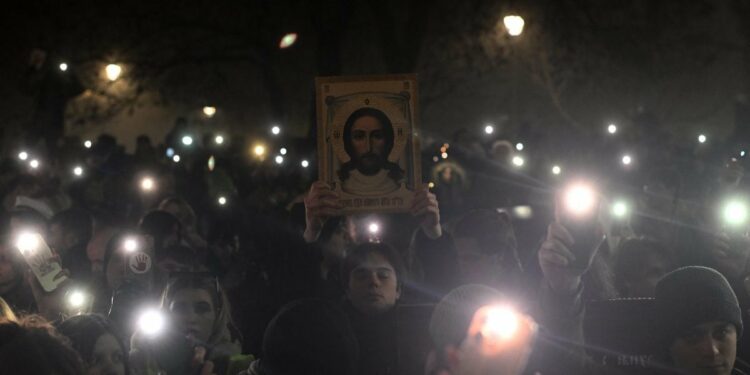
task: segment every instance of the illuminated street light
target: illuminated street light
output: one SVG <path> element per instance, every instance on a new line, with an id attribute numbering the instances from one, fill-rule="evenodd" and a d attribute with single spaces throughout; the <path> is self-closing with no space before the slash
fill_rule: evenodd
<path id="1" fill-rule="evenodd" d="M 216 113 L 216 107 L 210 106 L 204 106 L 203 108 L 203 112 L 206 116 L 210 118 L 214 116 Z"/>
<path id="2" fill-rule="evenodd" d="M 110 64 L 106 66 L 105 70 L 107 78 L 111 81 L 115 81 L 116 80 L 120 77 L 122 70 L 122 69 L 119 65 L 115 64 Z"/>
<path id="3" fill-rule="evenodd" d="M 67 71 L 68 67 L 68 66 L 65 62 L 59 64 L 59 69 L 64 72 Z"/>
<path id="4" fill-rule="evenodd" d="M 224 143 L 224 137 L 221 135 L 216 135 L 214 139 L 215 144 L 220 145 Z"/>
<path id="5" fill-rule="evenodd" d="M 707 137 L 703 134 L 700 134 L 698 137 L 698 142 L 702 144 L 703 142 L 704 144 L 707 140 Z"/>
<path id="6" fill-rule="evenodd" d="M 281 164 L 283 163 L 284 159 L 284 157 L 280 155 L 277 155 L 275 158 L 275 162 L 280 165 Z"/>
<path id="7" fill-rule="evenodd" d="M 494 126 L 490 125 L 486 125 L 484 129 L 485 133 L 489 135 L 494 133 Z"/>
<path id="8" fill-rule="evenodd" d="M 306 160 L 302 160 L 301 162 L 301 166 L 304 168 L 308 168 L 309 166 L 309 162 Z"/>
<path id="9" fill-rule="evenodd" d="M 556 175 L 560 175 L 561 173 L 561 167 L 557 165 L 554 165 L 551 170 L 552 174 Z"/>
<path id="10" fill-rule="evenodd" d="M 282 155 L 286 155 L 287 153 L 287 149 L 282 147 L 280 150 L 280 154 Z"/>
<path id="11" fill-rule="evenodd" d="M 524 144 L 520 142 L 515 145 L 515 146 L 518 151 L 522 151 L 524 148 Z"/>
<path id="12" fill-rule="evenodd" d="M 84 142 L 84 146 L 85 148 L 89 149 L 91 148 L 93 144 L 91 140 L 85 140 Z"/>
<path id="13" fill-rule="evenodd" d="M 512 161 L 513 165 L 520 168 L 521 167 L 525 164 L 525 161 L 523 157 L 517 155 L 512 158 Z"/>
<path id="14" fill-rule="evenodd" d="M 524 19 L 520 16 L 516 15 L 508 15 L 503 18 L 503 23 L 509 35 L 514 36 L 518 36 L 522 34 L 524 27 L 525 23 Z"/>
<path id="15" fill-rule="evenodd" d="M 621 161 L 623 165 L 629 165 L 632 163 L 632 159 L 630 155 L 624 155 Z"/>
<path id="16" fill-rule="evenodd" d="M 190 136 L 187 135 L 182 137 L 181 141 L 185 146 L 189 146 L 193 144 L 193 138 Z"/>
<path id="17" fill-rule="evenodd" d="M 284 35 L 280 41 L 279 46 L 280 49 L 285 49 L 291 47 L 296 41 L 298 37 L 297 33 L 289 33 Z"/>
<path id="18" fill-rule="evenodd" d="M 274 135 L 279 135 L 281 131 L 281 128 L 278 126 L 273 126 L 271 129 L 271 133 Z"/>
<path id="19" fill-rule="evenodd" d="M 27 160 L 29 156 L 27 152 L 23 151 L 22 151 L 18 154 L 18 158 L 22 161 L 23 161 Z"/>
<path id="20" fill-rule="evenodd" d="M 615 134 L 617 131 L 618 130 L 616 125 L 614 124 L 609 124 L 607 128 L 608 133 L 611 134 Z"/>

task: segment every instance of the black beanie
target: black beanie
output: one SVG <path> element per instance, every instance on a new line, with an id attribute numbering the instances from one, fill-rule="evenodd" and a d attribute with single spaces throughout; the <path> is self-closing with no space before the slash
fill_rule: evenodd
<path id="1" fill-rule="evenodd" d="M 738 338 L 741 336 L 743 328 L 741 312 L 737 298 L 727 280 L 717 271 L 707 267 L 691 266 L 677 269 L 664 276 L 656 285 L 655 293 L 657 321 L 660 337 L 667 347 L 683 332 L 691 327 L 713 321 L 721 321 L 731 323 L 736 327 Z"/>

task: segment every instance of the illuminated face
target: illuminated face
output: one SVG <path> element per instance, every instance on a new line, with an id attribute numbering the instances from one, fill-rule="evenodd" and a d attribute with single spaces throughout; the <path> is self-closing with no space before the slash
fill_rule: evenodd
<path id="1" fill-rule="evenodd" d="M 347 295 L 354 307 L 359 311 L 368 315 L 373 315 L 386 312 L 393 308 L 400 295 L 400 290 L 395 270 L 385 257 L 378 253 L 369 253 L 365 261 L 352 270 L 349 277 Z"/>
<path id="2" fill-rule="evenodd" d="M 737 333 L 735 326 L 726 322 L 714 321 L 695 326 L 685 332 L 672 343 L 670 354 L 675 366 L 687 374 L 696 375 L 729 375 L 732 371 L 736 357 Z"/>
<path id="3" fill-rule="evenodd" d="M 125 375 L 125 354 L 123 349 L 117 340 L 113 335 L 107 333 L 100 336 L 97 340 L 94 346 L 92 356 L 87 364 L 87 375 Z"/>
<path id="4" fill-rule="evenodd" d="M 217 316 L 217 312 L 213 303 L 210 293 L 203 289 L 198 289 L 186 288 L 176 293 L 169 307 L 172 316 L 179 330 L 187 335 L 204 342 L 208 341 L 213 330 L 213 326 Z"/>
<path id="5" fill-rule="evenodd" d="M 384 162 L 387 158 L 386 151 L 386 137 L 384 127 L 376 118 L 369 116 L 365 116 L 358 119 L 353 123 L 351 131 L 351 143 L 354 155 L 351 155 L 359 171 L 365 175 L 373 175 L 380 171 Z"/>

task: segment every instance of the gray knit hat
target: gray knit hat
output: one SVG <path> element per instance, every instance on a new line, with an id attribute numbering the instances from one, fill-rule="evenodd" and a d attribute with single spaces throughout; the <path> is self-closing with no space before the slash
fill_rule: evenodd
<path id="1" fill-rule="evenodd" d="M 739 338 L 743 329 L 741 310 L 736 296 L 726 278 L 714 269 L 696 266 L 678 268 L 666 275 L 657 283 L 655 292 L 657 324 L 661 338 L 667 346 L 685 330 L 697 325 L 713 321 L 723 321 L 735 325 Z"/>
<path id="2" fill-rule="evenodd" d="M 458 346 L 465 338 L 474 315 L 479 308 L 486 305 L 504 301 L 504 295 L 497 290 L 483 285 L 469 284 L 457 288 L 446 295 L 435 308 L 430 320 L 429 331 L 435 345 L 441 347 L 452 345 Z"/>

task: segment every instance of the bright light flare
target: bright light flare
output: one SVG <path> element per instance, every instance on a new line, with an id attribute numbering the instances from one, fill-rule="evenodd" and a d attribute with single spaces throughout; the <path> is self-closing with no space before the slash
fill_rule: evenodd
<path id="1" fill-rule="evenodd" d="M 223 206 L 226 205 L 227 201 L 227 198 L 223 196 L 220 196 L 217 201 L 219 205 Z"/>
<path id="2" fill-rule="evenodd" d="M 154 309 L 150 309 L 143 312 L 140 316 L 137 323 L 139 330 L 145 334 L 149 336 L 154 336 L 162 332 L 165 326 L 165 318 L 163 314 L 158 310 Z"/>
<path id="3" fill-rule="evenodd" d="M 553 175 L 560 175 L 562 171 L 560 166 L 556 165 L 554 165 L 551 170 L 551 171 Z"/>
<path id="4" fill-rule="evenodd" d="M 565 193 L 564 196 L 564 208 L 573 215 L 580 216 L 586 215 L 592 212 L 596 203 L 596 193 L 592 187 L 582 183 L 571 186 Z"/>
<path id="5" fill-rule="evenodd" d="M 521 167 L 525 164 L 525 161 L 523 157 L 517 155 L 512 158 L 512 164 L 515 166 L 520 168 Z"/>
<path id="6" fill-rule="evenodd" d="M 444 153 L 441 153 L 441 157 L 442 159 L 446 159 L 448 158 L 448 154 L 446 152 L 442 152 Z"/>
<path id="7" fill-rule="evenodd" d="M 265 155 L 266 151 L 266 150 L 265 146 L 261 145 L 255 145 L 253 149 L 253 153 L 258 157 L 262 157 Z"/>
<path id="8" fill-rule="evenodd" d="M 616 218 L 621 219 L 625 218 L 628 214 L 629 212 L 629 208 L 626 202 L 622 201 L 616 201 L 612 206 L 612 215 Z"/>
<path id="9" fill-rule="evenodd" d="M 41 238 L 40 234 L 33 232 L 23 232 L 19 234 L 16 240 L 16 247 L 23 253 L 32 252 L 39 248 L 41 244 Z"/>
<path id="10" fill-rule="evenodd" d="M 495 130 L 493 125 L 486 125 L 484 129 L 484 132 L 488 135 L 490 135 L 494 133 L 494 129 Z"/>
<path id="11" fill-rule="evenodd" d="M 193 139 L 191 136 L 187 135 L 185 136 L 183 136 L 181 140 L 182 144 L 186 146 L 189 146 L 193 144 Z"/>
<path id="12" fill-rule="evenodd" d="M 33 169 L 38 169 L 40 165 L 40 162 L 36 159 L 34 159 L 29 162 L 29 166 Z"/>
<path id="13" fill-rule="evenodd" d="M 281 49 L 285 49 L 290 47 L 295 44 L 296 41 L 298 37 L 298 33 L 286 33 L 281 39 L 279 43 L 279 48 Z"/>
<path id="14" fill-rule="evenodd" d="M 27 152 L 23 151 L 21 151 L 20 153 L 19 151 L 18 158 L 22 161 L 23 161 L 27 160 L 29 156 Z"/>
<path id="15" fill-rule="evenodd" d="M 516 150 L 521 151 L 524 149 L 524 144 L 520 142 L 515 145 Z"/>
<path id="16" fill-rule="evenodd" d="M 59 64 L 59 69 L 64 72 L 68 70 L 68 64 L 63 62 Z"/>
<path id="17" fill-rule="evenodd" d="M 748 209 L 747 205 L 743 202 L 736 200 L 725 203 L 722 214 L 725 223 L 731 226 L 739 226 L 747 224 L 748 220 Z"/>
<path id="18" fill-rule="evenodd" d="M 373 222 L 368 225 L 368 229 L 369 233 L 374 234 L 378 234 L 380 231 L 380 225 L 377 223 Z"/>
<path id="19" fill-rule="evenodd" d="M 220 145 L 222 145 L 223 144 L 225 140 L 223 136 L 221 135 L 216 135 L 214 139 L 215 144 Z"/>
<path id="20" fill-rule="evenodd" d="M 276 164 L 280 164 L 279 165 L 283 163 L 284 161 L 284 157 L 280 155 L 277 155 L 275 158 L 275 160 Z"/>
<path id="21" fill-rule="evenodd" d="M 73 169 L 73 174 L 78 177 L 82 176 L 84 171 L 82 167 L 80 166 L 75 166 Z"/>
<path id="22" fill-rule="evenodd" d="M 178 163 L 182 160 L 181 159 L 180 155 L 176 154 L 174 155 L 173 155 L 172 159 L 174 163 Z"/>
<path id="23" fill-rule="evenodd" d="M 153 178 L 149 177 L 144 177 L 141 181 L 140 186 L 143 191 L 150 191 L 154 190 L 155 186 L 155 182 Z"/>
<path id="24" fill-rule="evenodd" d="M 628 166 L 626 165 L 631 165 L 632 161 L 632 157 L 629 155 L 624 155 L 621 160 L 622 164 Z"/>
<path id="25" fill-rule="evenodd" d="M 533 215 L 533 210 L 531 206 L 517 206 L 513 208 L 513 214 L 518 218 L 526 220 L 526 219 L 530 219 Z"/>
<path id="26" fill-rule="evenodd" d="M 287 149 L 282 147 L 279 152 L 280 152 L 281 155 L 286 155 L 287 153 Z"/>
<path id="27" fill-rule="evenodd" d="M 503 18 L 503 23 L 509 35 L 514 36 L 518 36 L 522 34 L 524 29 L 525 23 L 524 19 L 520 16 L 516 15 L 508 15 Z"/>
<path id="28" fill-rule="evenodd" d="M 487 312 L 486 319 L 480 331 L 483 337 L 505 340 L 511 339 L 518 330 L 520 324 L 518 315 L 512 310 L 506 307 L 491 307 Z"/>
<path id="29" fill-rule="evenodd" d="M 279 135 L 281 131 L 281 128 L 278 126 L 273 126 L 271 129 L 271 133 L 274 135 Z"/>
<path id="30" fill-rule="evenodd" d="M 702 144 L 706 142 L 707 140 L 707 139 L 706 135 L 702 134 L 701 133 L 698 137 L 698 142 Z"/>
<path id="31" fill-rule="evenodd" d="M 85 293 L 79 290 L 75 290 L 69 294 L 68 299 L 68 303 L 72 308 L 77 309 L 82 308 L 85 304 L 87 300 L 87 297 Z"/>
<path id="32" fill-rule="evenodd" d="M 88 149 L 90 149 L 93 145 L 92 141 L 90 140 L 85 140 L 84 143 L 84 147 Z"/>
<path id="33" fill-rule="evenodd" d="M 134 238 L 130 237 L 132 238 L 128 238 L 123 241 L 123 249 L 127 252 L 131 253 L 136 251 L 137 249 L 138 251 L 138 241 Z"/>
<path id="34" fill-rule="evenodd" d="M 111 81 L 116 81 L 120 76 L 122 72 L 122 67 L 116 64 L 110 64 L 106 66 L 105 71 L 107 78 Z"/>
<path id="35" fill-rule="evenodd" d="M 204 115 L 210 118 L 214 116 L 216 113 L 216 107 L 212 106 L 204 106 L 202 110 L 203 110 Z"/>
<path id="36" fill-rule="evenodd" d="M 610 134 L 614 134 L 616 133 L 618 129 L 616 125 L 614 124 L 609 124 L 607 128 L 607 132 Z"/>
<path id="37" fill-rule="evenodd" d="M 301 164 L 302 168 L 308 168 L 309 166 L 309 162 L 306 160 L 302 160 L 300 164 Z"/>

